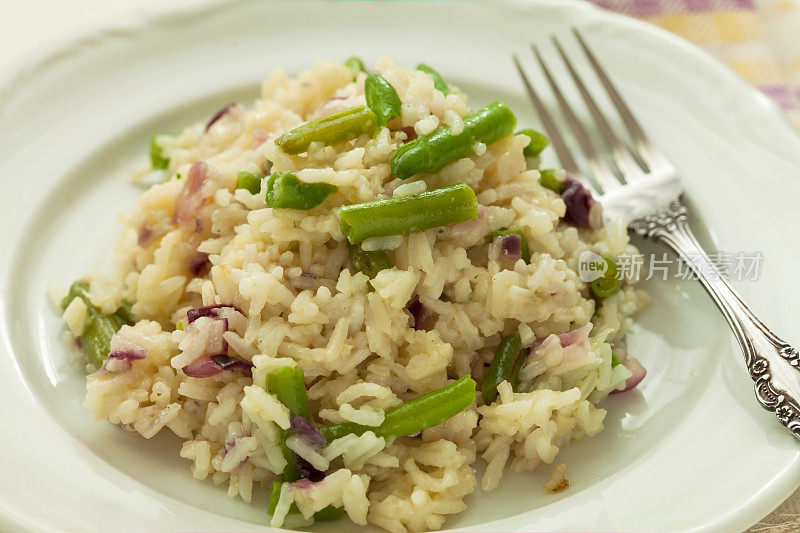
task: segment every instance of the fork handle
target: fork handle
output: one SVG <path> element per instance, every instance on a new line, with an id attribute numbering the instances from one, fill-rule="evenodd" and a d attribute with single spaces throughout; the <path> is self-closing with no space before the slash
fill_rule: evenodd
<path id="1" fill-rule="evenodd" d="M 747 368 L 755 384 L 755 396 L 763 408 L 774 413 L 780 422 L 790 430 L 795 437 L 800 438 L 800 360 L 798 351 L 771 331 L 754 313 L 711 261 L 691 231 L 687 218 L 687 210 L 680 200 L 676 199 L 657 212 L 632 222 L 629 228 L 641 236 L 662 242 L 676 252 L 696 274 L 699 280 L 722 312 L 731 328 L 744 354 Z"/>

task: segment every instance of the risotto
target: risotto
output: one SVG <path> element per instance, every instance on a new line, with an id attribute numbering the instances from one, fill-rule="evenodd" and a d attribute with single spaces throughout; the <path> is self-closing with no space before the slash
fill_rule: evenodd
<path id="1" fill-rule="evenodd" d="M 514 113 L 499 101 L 478 109 L 428 65 L 406 70 L 383 58 L 370 74 L 355 57 L 344 64 L 322 61 L 293 78 L 280 69 L 268 76 L 254 105 L 228 104 L 208 121 L 151 139 L 151 164 L 135 178 L 152 181 L 132 213 L 122 216 L 113 274 L 91 272 L 59 297 L 68 333 L 88 370 L 84 406 L 102 419 L 148 439 L 165 430 L 184 440 L 181 452 L 195 478 L 227 487 L 227 494 L 264 508 L 264 521 L 276 527 L 298 527 L 346 516 L 357 524 L 371 523 L 394 532 L 441 529 L 448 515 L 464 511 L 467 494 L 496 489 L 506 468 L 523 473 L 553 465 L 543 493 L 567 489 L 566 465 L 554 462 L 563 446 L 601 431 L 606 411 L 599 406 L 608 394 L 632 389 L 645 372 L 620 341 L 648 297 L 617 269 L 615 259 L 633 253 L 624 220 L 603 221 L 601 208 L 582 185 L 558 170 L 536 168 L 547 138 L 532 130 L 517 131 Z M 589 253 L 602 267 L 594 281 L 579 278 L 579 263 Z"/>

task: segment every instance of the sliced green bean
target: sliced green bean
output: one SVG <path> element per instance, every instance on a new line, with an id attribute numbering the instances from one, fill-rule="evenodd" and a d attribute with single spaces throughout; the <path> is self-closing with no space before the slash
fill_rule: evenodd
<path id="1" fill-rule="evenodd" d="M 508 107 L 496 101 L 463 119 L 463 131 L 457 135 L 452 133 L 449 126 L 441 126 L 432 133 L 418 137 L 414 140 L 404 144 L 393 153 L 390 159 L 390 167 L 394 175 L 401 179 L 406 179 L 420 173 L 432 173 L 440 170 L 447 165 L 457 160 L 474 154 L 474 147 L 476 143 L 490 144 L 511 134 L 516 123 L 516 118 Z"/>
<path id="2" fill-rule="evenodd" d="M 303 210 L 309 210 L 321 204 L 329 196 L 337 192 L 338 188 L 333 185 L 325 183 L 303 183 L 293 174 L 289 172 L 271 174 L 267 182 L 266 191 L 266 203 L 273 208 L 283 208 Z"/>
<path id="3" fill-rule="evenodd" d="M 333 113 L 306 123 L 282 135 L 275 140 L 275 144 L 288 154 L 298 154 L 306 151 L 312 142 L 320 142 L 327 146 L 333 145 L 353 139 L 362 134 L 372 134 L 377 126 L 377 120 L 375 114 L 369 109 L 364 106 L 359 106 Z"/>
<path id="4" fill-rule="evenodd" d="M 460 183 L 410 196 L 384 199 L 342 207 L 340 214 L 340 227 L 350 243 L 357 243 L 369 238 L 396 235 L 403 235 L 474 219 L 478 216 L 477 200 L 474 191 L 466 184 Z"/>
<path id="5" fill-rule="evenodd" d="M 611 367 L 613 368 L 621 364 L 621 362 L 612 349 L 611 356 Z"/>
<path id="6" fill-rule="evenodd" d="M 259 193 L 261 189 L 261 181 L 263 176 L 249 172 L 238 172 L 236 189 L 247 189 L 251 194 L 255 195 Z"/>
<path id="7" fill-rule="evenodd" d="M 151 165 L 153 169 L 166 169 L 169 164 L 169 158 L 166 158 L 163 154 L 163 148 L 158 141 L 158 137 L 163 136 L 170 136 L 170 134 L 158 134 L 152 136 L 150 140 L 150 155 Z"/>
<path id="8" fill-rule="evenodd" d="M 513 234 L 519 235 L 521 239 L 521 252 L 523 260 L 527 263 L 530 264 L 531 254 L 527 238 L 521 230 L 511 230 L 503 227 L 502 229 L 492 232 L 488 236 L 488 241 L 491 242 L 496 238 L 504 235 Z"/>
<path id="9" fill-rule="evenodd" d="M 136 322 L 135 317 L 132 312 L 132 303 L 124 298 L 120 303 L 120 307 L 115 311 L 114 315 L 120 319 L 124 324 L 131 325 Z"/>
<path id="10" fill-rule="evenodd" d="M 298 367 L 283 367 L 269 373 L 267 379 L 267 390 L 277 398 L 289 411 L 291 415 L 300 416 L 310 421 L 308 398 L 302 369 Z M 281 430 L 281 444 L 284 457 L 288 462 L 283 472 L 283 481 L 296 481 L 299 477 L 295 464 L 295 453 L 285 445 L 286 438 L 291 434 L 290 430 Z"/>
<path id="11" fill-rule="evenodd" d="M 268 392 L 275 395 L 280 402 L 287 407 L 291 414 L 310 420 L 307 391 L 306 389 L 303 370 L 298 367 L 283 367 L 269 373 L 267 379 L 267 386 Z"/>
<path id="12" fill-rule="evenodd" d="M 565 172 L 560 169 L 541 169 L 540 174 L 539 183 L 544 187 L 553 191 L 560 195 L 565 185 Z"/>
<path id="13" fill-rule="evenodd" d="M 520 354 L 521 341 L 519 333 L 515 333 L 502 338 L 496 350 L 495 355 L 487 374 L 481 386 L 481 390 L 485 404 L 489 405 L 494 402 L 498 395 L 497 388 L 503 381 L 513 382 L 512 375 L 515 366 Z"/>
<path id="14" fill-rule="evenodd" d="M 315 513 L 314 514 L 314 521 L 323 521 L 338 520 L 343 516 L 344 512 L 343 508 L 339 507 L 334 507 L 330 505 Z M 273 515 L 279 501 L 281 489 L 284 482 L 278 481 L 273 481 L 270 488 L 270 498 L 268 506 L 268 514 Z M 294 501 L 290 507 L 289 511 L 286 515 L 299 515 L 300 513 Z"/>
<path id="15" fill-rule="evenodd" d="M 377 118 L 377 122 L 378 126 L 384 126 L 394 117 L 400 116 L 402 104 L 401 100 L 397 92 L 391 84 L 378 74 L 370 74 L 365 81 L 365 96 L 367 105 Z"/>
<path id="16" fill-rule="evenodd" d="M 424 72 L 430 75 L 433 79 L 434 87 L 441 92 L 446 95 L 450 93 L 451 91 L 448 85 L 437 71 L 431 67 L 425 64 L 419 64 L 416 68 L 416 70 Z"/>
<path id="17" fill-rule="evenodd" d="M 512 387 L 512 391 L 518 391 L 519 377 L 520 371 L 522 367 L 527 359 L 531 351 L 530 347 L 527 348 L 523 348 L 520 352 L 520 354 L 513 366 L 510 377 L 510 383 Z"/>
<path id="18" fill-rule="evenodd" d="M 351 69 L 356 76 L 360 72 L 367 72 L 367 71 L 363 62 L 361 59 L 355 56 L 352 56 L 345 60 L 344 65 Z"/>
<path id="19" fill-rule="evenodd" d="M 433 391 L 387 410 L 382 424 L 375 427 L 361 425 L 352 422 L 320 427 L 320 431 L 329 442 L 350 434 L 360 435 L 370 430 L 380 437 L 393 438 L 417 434 L 425 429 L 438 425 L 471 406 L 475 398 L 476 384 L 468 374 L 458 380 L 442 388 Z"/>
<path id="20" fill-rule="evenodd" d="M 516 134 L 524 134 L 530 138 L 530 142 L 523 150 L 523 155 L 526 157 L 537 157 L 549 144 L 549 139 L 543 134 L 535 130 L 528 128 L 516 132 Z"/>
<path id="21" fill-rule="evenodd" d="M 603 276 L 591 282 L 590 286 L 593 293 L 597 298 L 605 298 L 617 292 L 621 285 L 621 281 L 617 276 L 618 271 L 616 263 L 613 259 L 606 257 L 604 259 L 609 266 Z"/>
<path id="22" fill-rule="evenodd" d="M 393 268 L 392 262 L 388 255 L 383 250 L 367 251 L 363 250 L 359 244 L 348 244 L 351 262 L 356 272 L 364 273 L 370 279 L 374 279 L 381 270 Z"/>
<path id="23" fill-rule="evenodd" d="M 87 306 L 88 320 L 83 333 L 78 338 L 83 349 L 90 361 L 96 368 L 101 366 L 109 354 L 111 339 L 123 324 L 133 324 L 133 317 L 129 309 L 130 303 L 125 300 L 114 314 L 108 315 L 103 314 L 97 307 L 92 304 L 88 296 L 89 284 L 84 281 L 77 281 L 71 286 L 67 296 L 61 302 L 62 311 L 77 297 L 81 298 Z"/>

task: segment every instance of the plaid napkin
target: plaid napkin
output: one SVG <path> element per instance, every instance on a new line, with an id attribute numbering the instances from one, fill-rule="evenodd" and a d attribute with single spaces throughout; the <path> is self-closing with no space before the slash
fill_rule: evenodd
<path id="1" fill-rule="evenodd" d="M 786 112 L 795 125 L 800 129 L 800 40 L 797 35 L 800 25 L 800 1 L 796 0 L 590 0 L 599 6 L 647 21 L 670 31 L 694 43 L 725 63 L 776 101 Z"/>
<path id="2" fill-rule="evenodd" d="M 796 126 L 800 129 L 800 40 L 797 35 L 800 30 L 800 0 L 590 0 L 599 6 L 647 21 L 670 31 L 697 45 L 728 65 L 778 103 L 785 111 Z M 778 508 L 748 531 L 750 532 L 793 533 L 800 531 L 800 489 Z"/>

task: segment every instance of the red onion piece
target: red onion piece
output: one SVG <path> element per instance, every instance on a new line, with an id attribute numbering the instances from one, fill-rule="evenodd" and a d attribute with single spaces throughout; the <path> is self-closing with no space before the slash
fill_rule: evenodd
<path id="1" fill-rule="evenodd" d="M 200 195 L 201 189 L 206 179 L 208 171 L 208 166 L 204 161 L 199 161 L 194 163 L 190 169 L 185 182 L 176 200 L 172 217 L 173 221 L 177 223 L 184 223 L 194 219 L 205 202 L 205 198 Z"/>
<path id="2" fill-rule="evenodd" d="M 602 226 L 602 207 L 600 203 L 594 200 L 590 192 L 578 181 L 571 177 L 567 177 L 561 195 L 566 205 L 566 209 L 565 220 L 580 227 L 596 229 Z"/>
<path id="3" fill-rule="evenodd" d="M 203 355 L 191 363 L 183 367 L 183 371 L 188 377 L 203 378 L 213 376 L 218 374 L 224 370 L 239 371 L 248 376 L 252 376 L 252 364 L 242 359 L 229 356 L 226 354 Z"/>
<path id="4" fill-rule="evenodd" d="M 611 392 L 611 394 L 625 392 L 629 391 L 636 387 L 646 376 L 647 372 L 644 366 L 636 359 L 632 357 L 629 357 L 622 363 L 633 375 L 626 380 L 624 388 L 620 390 L 618 389 Z"/>
<path id="5" fill-rule="evenodd" d="M 234 107 L 238 104 L 232 102 L 226 105 L 216 112 L 207 123 L 204 131 L 208 132 L 211 127 Z"/>
<path id="6" fill-rule="evenodd" d="M 324 101 L 320 106 L 318 110 L 318 114 L 320 117 L 328 115 L 332 113 L 346 109 L 348 106 L 344 102 L 350 97 L 340 96 L 333 96 Z"/>
<path id="7" fill-rule="evenodd" d="M 118 359 L 137 360 L 146 358 L 147 350 L 126 336 L 124 332 L 118 332 L 112 336 L 110 343 L 110 348 L 108 357 Z"/>
<path id="8" fill-rule="evenodd" d="M 404 127 L 401 131 L 405 132 L 407 136 L 407 142 L 416 139 L 418 136 L 413 126 L 409 126 L 408 127 Z"/>
<path id="9" fill-rule="evenodd" d="M 188 377 L 203 378 L 212 376 L 220 373 L 222 369 L 213 361 L 208 354 L 203 356 L 199 357 L 187 365 L 183 367 L 183 371 Z"/>
<path id="10" fill-rule="evenodd" d="M 109 353 L 108 357 L 110 358 L 132 360 L 140 360 L 145 358 L 145 355 L 137 352 L 131 351 L 119 351 L 117 352 L 113 352 Z"/>
<path id="11" fill-rule="evenodd" d="M 465 246 L 469 247 L 483 241 L 483 240 L 490 230 L 489 224 L 487 219 L 485 206 L 478 204 L 478 217 L 467 221 L 450 225 L 447 231 L 452 237 L 466 238 Z"/>
<path id="12" fill-rule="evenodd" d="M 217 304 L 210 306 L 206 306 L 190 309 L 187 312 L 187 323 L 190 324 L 200 317 L 207 317 L 218 318 L 217 309 L 224 308 L 229 308 L 233 309 L 241 314 L 243 314 L 236 306 L 229 304 Z"/>
<path id="13" fill-rule="evenodd" d="M 418 331 L 422 330 L 429 331 L 434 327 L 437 316 L 425 307 L 416 295 L 410 302 L 407 307 L 408 311 L 411 313 L 414 320 L 413 328 Z"/>
<path id="14" fill-rule="evenodd" d="M 567 347 L 573 345 L 582 343 L 588 340 L 589 334 L 591 332 L 593 325 L 592 323 L 587 323 L 586 325 L 563 334 L 559 334 L 559 340 L 562 347 Z"/>
<path id="15" fill-rule="evenodd" d="M 254 365 L 250 362 L 240 358 L 230 356 L 226 354 L 217 354 L 210 357 L 211 361 L 213 362 L 222 370 L 238 371 L 249 376 L 252 376 L 252 369 Z"/>
<path id="16" fill-rule="evenodd" d="M 151 238 L 153 234 L 153 229 L 147 226 L 144 226 L 139 229 L 137 242 L 138 246 L 143 247 L 149 243 Z"/>
<path id="17" fill-rule="evenodd" d="M 189 260 L 188 264 L 188 268 L 191 273 L 196 276 L 204 275 L 207 271 L 210 264 L 209 259 L 209 254 L 202 252 L 196 252 Z"/>
<path id="18" fill-rule="evenodd" d="M 293 433 L 305 441 L 317 451 L 321 450 L 327 443 L 326 439 L 318 429 L 310 422 L 302 416 L 292 415 L 290 418 L 290 428 Z"/>
<path id="19" fill-rule="evenodd" d="M 501 269 L 512 269 L 518 260 L 522 258 L 522 240 L 520 235 L 511 233 L 513 234 L 502 235 L 495 238 L 490 245 L 488 251 L 489 260 L 497 262 Z"/>
<path id="20" fill-rule="evenodd" d="M 308 480 L 312 482 L 318 482 L 325 478 L 325 473 L 315 468 L 307 461 L 298 455 L 294 454 L 295 467 L 299 477 L 303 480 Z"/>

